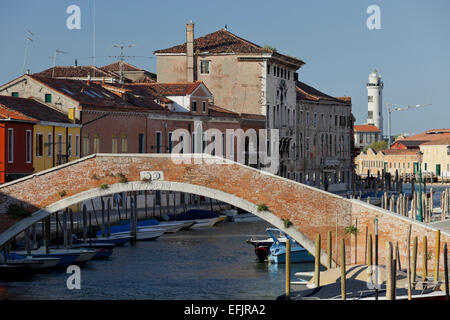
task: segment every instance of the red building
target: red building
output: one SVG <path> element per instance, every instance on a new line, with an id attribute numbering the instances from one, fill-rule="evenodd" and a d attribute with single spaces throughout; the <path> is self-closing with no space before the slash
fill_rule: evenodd
<path id="1" fill-rule="evenodd" d="M 0 104 L 0 183 L 5 183 L 24 176 L 33 173 L 33 123 L 39 122 L 34 119 Z"/>

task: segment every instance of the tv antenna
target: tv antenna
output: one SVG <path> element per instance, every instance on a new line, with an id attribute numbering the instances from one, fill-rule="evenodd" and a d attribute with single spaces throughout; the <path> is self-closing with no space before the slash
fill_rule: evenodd
<path id="1" fill-rule="evenodd" d="M 57 49 L 54 52 L 53 59 L 53 63 L 52 78 L 54 77 L 54 72 L 56 64 L 57 55 L 62 53 L 63 54 L 68 54 L 70 53 Z"/>
<path id="2" fill-rule="evenodd" d="M 120 68 L 120 83 L 123 83 L 123 62 L 125 57 L 124 54 L 124 49 L 126 48 L 130 48 L 136 46 L 135 44 L 125 44 L 127 45 L 121 44 L 114 44 L 110 47 L 119 48 L 120 48 L 121 52 L 119 56 L 116 56 L 119 58 Z M 127 57 L 129 57 L 128 55 Z"/>
<path id="3" fill-rule="evenodd" d="M 23 65 L 22 72 L 24 75 L 26 72 L 26 66 L 28 53 L 29 43 L 34 41 L 33 40 L 34 33 L 28 30 L 26 33 L 26 45 L 24 57 L 24 61 Z"/>

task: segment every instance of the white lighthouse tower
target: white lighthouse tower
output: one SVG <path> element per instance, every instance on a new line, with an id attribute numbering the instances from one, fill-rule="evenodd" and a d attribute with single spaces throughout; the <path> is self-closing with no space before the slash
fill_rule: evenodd
<path id="1" fill-rule="evenodd" d="M 381 77 L 375 68 L 369 75 L 369 81 L 366 86 L 368 91 L 368 111 L 367 124 L 371 124 L 376 126 L 380 131 L 383 136 L 383 127 L 382 104 L 382 96 L 383 82 L 381 81 Z"/>

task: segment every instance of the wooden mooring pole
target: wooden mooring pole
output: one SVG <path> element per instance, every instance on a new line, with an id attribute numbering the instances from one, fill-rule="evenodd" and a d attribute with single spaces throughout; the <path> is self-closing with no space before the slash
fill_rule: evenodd
<path id="1" fill-rule="evenodd" d="M 439 280 L 439 265 L 440 247 L 440 230 L 438 230 L 436 231 L 436 235 L 435 254 L 435 264 L 434 281 L 437 283 Z"/>
<path id="2" fill-rule="evenodd" d="M 427 241 L 427 236 L 423 236 L 422 249 L 422 281 L 425 282 L 427 281 L 428 263 Z"/>
<path id="3" fill-rule="evenodd" d="M 327 255 L 328 253 L 327 262 L 327 268 L 328 270 L 332 268 L 332 232 L 330 231 L 328 231 L 327 238 Z"/>
<path id="4" fill-rule="evenodd" d="M 342 300 L 346 300 L 346 260 L 345 247 L 345 243 L 344 239 L 341 239 L 340 261 L 341 267 L 340 265 L 341 275 L 341 294 Z"/>
<path id="5" fill-rule="evenodd" d="M 391 242 L 387 242 L 386 245 L 386 270 L 387 274 L 386 281 L 386 300 L 393 300 L 394 297 L 393 292 L 393 271 L 395 267 L 393 264 L 393 251 Z"/>
<path id="6" fill-rule="evenodd" d="M 286 266 L 285 285 L 286 295 L 286 299 L 289 299 L 290 295 L 291 272 L 291 248 L 290 239 L 286 239 L 286 260 L 285 262 Z"/>
<path id="7" fill-rule="evenodd" d="M 321 239 L 320 234 L 317 234 L 316 236 L 315 249 L 315 266 L 314 281 L 315 287 L 319 287 L 320 285 L 320 257 Z"/>
<path id="8" fill-rule="evenodd" d="M 446 300 L 449 300 L 449 283 L 448 272 L 448 268 L 447 243 L 445 243 L 444 246 L 443 259 L 444 257 L 444 271 L 445 275 L 444 279 L 445 283 L 445 290 Z"/>

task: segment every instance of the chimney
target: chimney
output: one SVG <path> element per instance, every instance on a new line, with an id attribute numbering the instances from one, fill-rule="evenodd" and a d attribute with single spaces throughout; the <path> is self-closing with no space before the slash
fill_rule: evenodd
<path id="1" fill-rule="evenodd" d="M 77 59 L 75 59 L 74 64 L 75 67 L 78 66 Z"/>
<path id="2" fill-rule="evenodd" d="M 194 82 L 195 78 L 194 71 L 194 24 L 191 20 L 191 22 L 186 24 L 186 72 L 187 72 L 186 76 L 187 76 L 186 80 L 189 82 Z"/>

